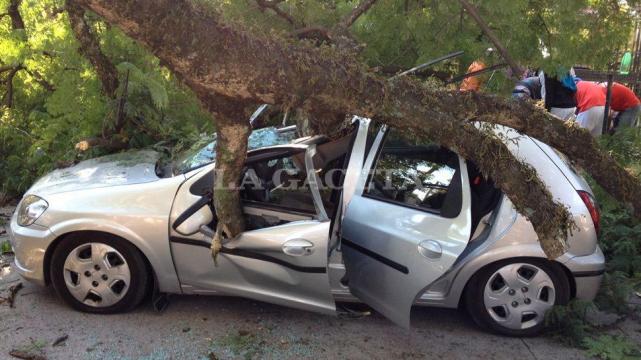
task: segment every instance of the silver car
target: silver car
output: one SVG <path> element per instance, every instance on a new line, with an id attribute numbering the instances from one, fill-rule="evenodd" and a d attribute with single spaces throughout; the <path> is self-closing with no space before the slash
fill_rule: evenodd
<path id="1" fill-rule="evenodd" d="M 40 179 L 25 195 L 11 220 L 10 237 L 16 255 L 14 263 L 23 277 L 42 285 L 52 284 L 60 296 L 75 309 L 93 313 L 111 313 L 131 310 L 151 292 L 156 300 L 163 294 L 197 294 L 238 296 L 326 314 L 337 314 L 337 303 L 362 301 L 395 323 L 408 328 L 411 306 L 465 307 L 478 324 L 502 334 L 519 336 L 540 333 L 546 311 L 573 298 L 590 300 L 596 296 L 604 270 L 604 257 L 597 244 L 599 213 L 588 185 L 559 154 L 546 145 L 506 128 L 497 128 L 515 155 L 533 166 L 555 197 L 569 208 L 579 229 L 569 238 L 569 251 L 554 261 L 547 260 L 527 219 L 516 212 L 510 201 L 475 166 L 448 149 L 403 138 L 396 131 L 356 117 L 352 129 L 332 139 L 321 136 L 295 139 L 293 128 L 265 128 L 252 133 L 241 192 L 247 228 L 239 237 L 225 243 L 215 265 L 208 250 L 217 219 L 211 205 L 212 191 L 216 186 L 214 172 L 214 142 L 163 166 L 156 152 L 127 153 L 85 161 L 66 169 L 57 170 Z"/>

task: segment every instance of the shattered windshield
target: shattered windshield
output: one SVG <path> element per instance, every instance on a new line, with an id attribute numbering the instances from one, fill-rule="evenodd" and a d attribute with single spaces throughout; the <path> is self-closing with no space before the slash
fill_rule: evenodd
<path id="1" fill-rule="evenodd" d="M 189 149 L 177 156 L 173 168 L 175 174 L 184 173 L 210 163 L 214 161 L 216 156 L 215 146 L 216 142 L 216 133 L 213 136 L 198 142 Z M 286 129 L 277 129 L 273 126 L 252 131 L 248 140 L 248 151 L 270 146 L 289 144 L 295 137 L 295 131 L 289 131 Z"/>

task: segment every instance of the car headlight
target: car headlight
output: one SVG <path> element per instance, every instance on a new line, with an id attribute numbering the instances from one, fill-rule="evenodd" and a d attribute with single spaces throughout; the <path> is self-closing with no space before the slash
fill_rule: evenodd
<path id="1" fill-rule="evenodd" d="M 48 203 L 43 199 L 37 196 L 33 195 L 27 195 L 21 202 L 19 206 L 17 220 L 18 225 L 23 226 L 28 226 L 33 224 L 44 212 L 48 207 Z"/>

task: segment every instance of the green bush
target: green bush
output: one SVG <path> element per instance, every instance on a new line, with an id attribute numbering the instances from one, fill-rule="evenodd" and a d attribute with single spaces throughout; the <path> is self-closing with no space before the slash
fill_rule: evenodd
<path id="1" fill-rule="evenodd" d="M 12 249 L 10 243 L 7 241 L 2 241 L 4 242 L 0 242 L 0 254 L 3 254 L 12 252 Z"/>
<path id="2" fill-rule="evenodd" d="M 629 209 L 611 197 L 592 181 L 592 185 L 601 211 L 602 231 L 599 237 L 599 244 L 605 255 L 606 259 L 607 272 L 597 302 L 600 308 L 620 312 L 628 311 L 627 302 L 632 290 L 638 290 L 641 282 L 641 263 L 638 259 L 641 255 L 641 221 L 633 217 Z M 627 169 L 637 175 L 641 174 L 641 128 L 629 128 L 610 136 L 603 136 L 600 141 L 603 148 Z"/>
<path id="3" fill-rule="evenodd" d="M 641 352 L 638 347 L 627 338 L 620 336 L 603 335 L 593 339 L 591 338 L 586 339 L 584 342 L 588 355 L 605 360 L 614 360 L 637 359 L 641 358 Z"/>
<path id="4" fill-rule="evenodd" d="M 601 214 L 601 232 L 599 236 L 599 244 L 606 258 L 606 272 L 598 295 L 594 303 L 575 300 L 566 306 L 558 306 L 548 313 L 546 321 L 553 335 L 568 344 L 585 348 L 589 355 L 603 359 L 626 359 L 640 356 L 639 349 L 623 337 L 614 337 L 607 335 L 597 335 L 597 329 L 589 321 L 587 315 L 590 311 L 598 310 L 623 314 L 631 314 L 634 310 L 628 303 L 633 291 L 638 291 L 641 287 L 641 221 L 633 217 L 629 209 L 614 199 L 588 177 L 591 186 L 595 193 Z M 637 175 L 641 174 L 641 128 L 631 128 L 612 135 L 603 136 L 600 140 L 601 147 L 610 154 L 627 169 Z"/>

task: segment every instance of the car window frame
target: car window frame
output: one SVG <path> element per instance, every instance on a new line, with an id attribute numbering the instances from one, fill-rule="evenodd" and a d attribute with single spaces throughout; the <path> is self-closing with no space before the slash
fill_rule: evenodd
<path id="1" fill-rule="evenodd" d="M 400 201 L 382 197 L 368 193 L 367 191 L 373 180 L 374 173 L 378 164 L 390 132 L 393 128 L 387 128 L 386 130 L 380 146 L 376 149 L 376 153 L 367 177 L 364 189 L 363 187 L 362 197 L 386 203 L 420 211 L 449 219 L 458 217 L 463 209 L 462 202 L 458 207 L 455 214 L 448 216 L 443 216 L 441 209 L 433 209 L 409 204 Z M 446 148 L 447 150 L 452 152 L 457 158 L 456 166 L 454 174 L 458 174 L 459 177 L 462 177 L 461 166 L 461 157 L 455 152 Z M 463 193 L 463 180 L 454 182 L 457 186 L 453 189 L 458 193 L 458 197 L 462 199 Z M 454 176 L 451 180 L 454 181 Z"/>
<path id="2" fill-rule="evenodd" d="M 289 157 L 300 154 L 306 154 L 308 147 L 307 145 L 290 144 L 292 145 L 279 145 L 272 147 L 253 150 L 248 156 L 247 160 L 245 162 L 245 167 L 253 163 L 254 163 Z M 241 199 L 243 206 L 255 208 L 286 212 L 292 214 L 304 216 L 311 216 L 317 219 L 320 215 L 317 210 L 307 210 L 288 207 L 271 203 L 252 200 Z M 312 192 L 310 188 L 310 197 L 312 197 L 312 204 L 314 204 Z M 304 170 L 307 177 L 307 172 L 306 168 Z M 245 177 L 246 171 L 243 174 Z"/>

